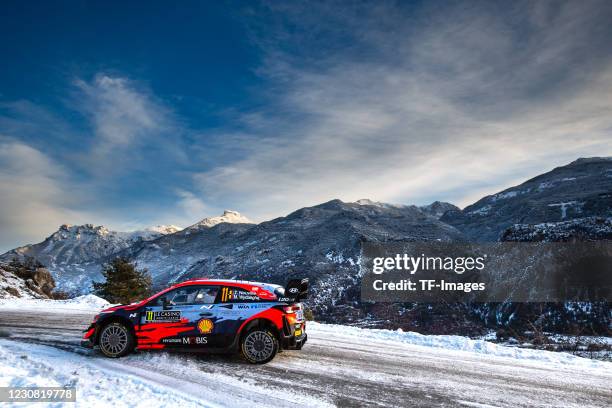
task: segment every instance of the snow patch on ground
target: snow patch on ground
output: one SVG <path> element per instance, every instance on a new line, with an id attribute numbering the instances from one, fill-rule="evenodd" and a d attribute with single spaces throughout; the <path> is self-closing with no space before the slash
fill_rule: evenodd
<path id="1" fill-rule="evenodd" d="M 124 406 L 131 407 L 251 407 L 263 406 L 288 407 L 331 407 L 332 403 L 293 391 L 289 388 L 267 387 L 262 381 L 233 376 L 227 365 L 222 363 L 212 372 L 205 372 L 197 358 L 166 353 L 139 353 L 116 361 L 93 355 L 69 352 L 45 345 L 29 344 L 0 339 L 0 386 L 26 387 L 31 386 L 64 386 L 77 387 L 77 406 L 92 407 Z"/>
<path id="2" fill-rule="evenodd" d="M 37 299 L 13 298 L 15 299 L 0 299 L 0 310 L 16 310 L 20 311 L 31 310 L 38 310 L 51 313 L 70 313 L 95 312 L 112 306 L 109 302 L 97 296 L 89 294 L 65 300 Z"/>
<path id="3" fill-rule="evenodd" d="M 506 358 L 544 362 L 548 365 L 553 364 L 566 365 L 574 365 L 592 368 L 604 368 L 612 371 L 612 363 L 584 358 L 565 353 L 503 346 L 482 340 L 474 340 L 463 336 L 447 335 L 424 335 L 414 332 L 405 332 L 400 329 L 396 330 L 374 329 L 365 329 L 348 326 L 309 322 L 306 329 L 310 333 L 316 333 L 317 337 L 332 337 L 343 336 L 362 339 L 370 339 L 374 341 L 387 341 L 425 347 L 459 351 Z"/>
<path id="4" fill-rule="evenodd" d="M 76 406 L 95 407 L 122 406 L 144 407 L 159 406 L 183 406 L 187 407 L 216 406 L 199 399 L 187 396 L 159 383 L 151 383 L 135 376 L 101 368 L 96 363 L 96 359 L 46 346 L 26 344 L 0 339 L 0 387 L 77 387 Z"/>
<path id="5" fill-rule="evenodd" d="M 468 212 L 468 214 L 473 215 L 477 215 L 481 216 L 488 215 L 490 211 L 492 208 L 492 206 L 487 204 L 480 208 L 472 211 Z"/>

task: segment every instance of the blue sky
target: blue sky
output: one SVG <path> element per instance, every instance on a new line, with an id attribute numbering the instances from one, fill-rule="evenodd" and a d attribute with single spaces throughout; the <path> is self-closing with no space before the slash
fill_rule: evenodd
<path id="1" fill-rule="evenodd" d="M 155 224 L 188 225 L 227 208 L 237 210 L 256 221 L 282 216 L 298 208 L 337 198 L 350 202 L 362 198 L 396 203 L 423 204 L 439 199 L 463 205 L 581 156 L 611 155 L 612 53 L 610 49 L 612 5 L 607 1 L 558 2 L 183 2 L 173 9 L 165 2 L 3 2 L 0 6 L 0 176 L 0 250 L 43 239 L 63 223 L 94 223 L 125 231 Z"/>

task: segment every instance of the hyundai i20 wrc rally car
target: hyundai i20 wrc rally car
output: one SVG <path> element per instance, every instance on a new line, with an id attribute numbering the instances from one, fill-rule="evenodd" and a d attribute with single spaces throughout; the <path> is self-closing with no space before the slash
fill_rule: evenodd
<path id="1" fill-rule="evenodd" d="M 245 281 L 202 279 L 194 279 L 174 285 L 138 303 L 113 307 L 100 311 L 86 331 L 81 344 L 92 349 L 97 346 L 104 355 L 110 357 L 121 357 L 135 350 L 162 349 L 201 352 L 240 352 L 248 362 L 259 364 L 269 362 L 280 349 L 301 349 L 307 339 L 303 309 L 301 301 L 307 297 L 308 279 L 295 279 L 290 281 L 285 288 L 279 285 Z"/>

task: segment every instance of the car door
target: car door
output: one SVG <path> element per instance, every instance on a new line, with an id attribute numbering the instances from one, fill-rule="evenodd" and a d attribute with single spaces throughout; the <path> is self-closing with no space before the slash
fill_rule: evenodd
<path id="1" fill-rule="evenodd" d="M 182 307 L 184 318 L 190 330 L 181 333 L 182 345 L 193 347 L 219 347 L 219 339 L 218 316 L 215 301 L 220 287 L 216 285 L 198 285 L 197 292 L 193 292 Z"/>
<path id="2" fill-rule="evenodd" d="M 202 335 L 212 334 L 214 330 L 214 312 L 211 307 L 214 301 L 216 294 L 211 299 L 208 294 L 212 288 L 201 285 L 189 285 L 172 290 L 159 297 L 149 305 L 147 305 L 141 318 L 141 333 L 150 344 L 158 344 L 164 347 L 194 346 L 207 344 L 208 338 Z"/>

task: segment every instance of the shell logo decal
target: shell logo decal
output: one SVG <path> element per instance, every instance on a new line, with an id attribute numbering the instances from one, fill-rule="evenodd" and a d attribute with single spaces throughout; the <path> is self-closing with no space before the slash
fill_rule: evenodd
<path id="1" fill-rule="evenodd" d="M 208 319 L 200 319 L 202 320 L 198 321 L 197 327 L 200 333 L 203 334 L 208 334 L 212 332 L 214 328 L 214 324 L 212 320 Z"/>

